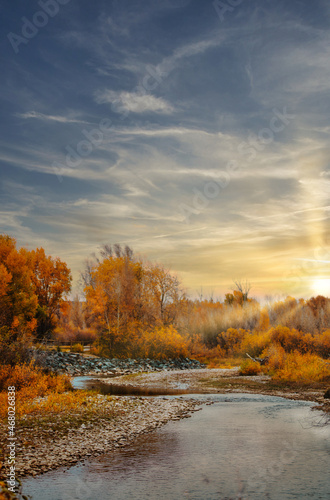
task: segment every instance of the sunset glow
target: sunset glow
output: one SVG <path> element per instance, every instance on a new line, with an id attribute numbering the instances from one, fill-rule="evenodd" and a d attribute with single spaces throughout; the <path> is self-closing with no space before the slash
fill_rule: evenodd
<path id="1" fill-rule="evenodd" d="M 314 293 L 318 295 L 322 295 L 329 298 L 330 296 L 330 279 L 326 278 L 319 278 L 314 280 L 313 285 L 313 289 Z"/>
<path id="2" fill-rule="evenodd" d="M 31 39 L 23 37 L 22 19 L 33 20 L 38 2 L 9 2 L 6 10 L 0 98 L 3 102 L 0 161 L 1 231 L 16 238 L 19 246 L 41 247 L 65 261 L 73 271 L 75 290 L 86 258 L 105 244 L 129 244 L 139 256 L 164 264 L 180 275 L 189 294 L 203 288 L 205 293 L 224 297 L 237 277 L 251 281 L 253 295 L 279 294 L 309 297 L 317 289 L 327 291 L 329 270 L 329 212 L 330 172 L 329 168 L 330 4 L 322 0 L 237 2 L 221 15 L 220 2 L 187 0 L 141 1 L 126 0 L 109 2 L 65 2 L 48 24 L 37 29 Z M 323 277 L 312 285 L 312 276 Z"/>

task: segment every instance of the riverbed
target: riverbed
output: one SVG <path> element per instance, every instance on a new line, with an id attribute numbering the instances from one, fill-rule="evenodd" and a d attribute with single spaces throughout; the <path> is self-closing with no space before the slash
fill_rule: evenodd
<path id="1" fill-rule="evenodd" d="M 203 409 L 187 419 L 168 423 L 164 426 L 138 438 L 127 446 L 88 460 L 67 469 L 62 468 L 35 478 L 23 480 L 24 493 L 32 496 L 33 500 L 84 500 L 96 498 L 122 500 L 166 500 L 189 499 L 193 500 L 256 499 L 288 500 L 293 499 L 329 499 L 330 485 L 328 475 L 330 464 L 330 426 L 326 426 L 323 413 L 311 409 L 314 404 L 304 401 L 296 401 L 273 396 L 237 393 L 233 394 L 192 395 L 203 404 Z M 167 397 L 169 398 L 189 399 L 189 395 Z"/>

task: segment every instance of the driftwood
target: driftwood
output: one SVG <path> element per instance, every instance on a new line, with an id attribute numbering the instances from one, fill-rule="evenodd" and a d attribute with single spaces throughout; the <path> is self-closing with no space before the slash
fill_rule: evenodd
<path id="1" fill-rule="evenodd" d="M 245 354 L 253 361 L 260 364 L 260 365 L 264 365 L 268 363 L 269 357 L 261 358 L 257 358 L 259 357 L 255 358 L 251 357 L 248 353 Z"/>

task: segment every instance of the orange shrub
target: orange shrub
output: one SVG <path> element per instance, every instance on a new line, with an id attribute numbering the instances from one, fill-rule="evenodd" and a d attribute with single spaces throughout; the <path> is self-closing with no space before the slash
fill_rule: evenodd
<path id="1" fill-rule="evenodd" d="M 70 350 L 71 352 L 78 353 L 84 353 L 84 346 L 82 344 L 78 343 L 74 344 L 73 344 Z"/>
<path id="2" fill-rule="evenodd" d="M 208 368 L 214 368 L 224 364 L 222 360 L 226 357 L 226 352 L 218 345 L 215 347 L 211 348 L 207 346 L 202 341 L 199 335 L 196 335 L 192 338 L 191 338 L 188 344 L 188 349 L 190 357 L 208 365 Z"/>
<path id="3" fill-rule="evenodd" d="M 273 380 L 277 380 L 285 382 L 298 382 L 304 384 L 316 382 L 322 382 L 330 380 L 330 364 L 315 354 L 309 353 L 300 353 L 299 351 L 295 351 L 287 353 L 281 345 L 272 345 L 263 352 L 263 356 L 269 356 L 268 364 L 265 366 L 265 370 L 271 375 Z"/>
<path id="4" fill-rule="evenodd" d="M 269 374 L 271 375 L 275 374 L 276 371 L 281 369 L 284 365 L 286 357 L 286 353 L 283 347 L 277 344 L 278 345 L 271 345 L 262 352 L 262 357 L 269 357 L 268 362 L 266 368 Z"/>
<path id="5" fill-rule="evenodd" d="M 92 342 L 96 340 L 97 334 L 95 330 L 91 328 L 84 328 L 76 327 L 70 323 L 64 325 L 60 324 L 55 328 L 53 334 L 55 339 L 62 342 L 73 341 L 79 342 L 83 341 L 87 341 Z"/>
<path id="6" fill-rule="evenodd" d="M 24 401 L 44 396 L 51 393 L 60 393 L 68 390 L 71 386 L 69 377 L 62 375 L 46 374 L 40 368 L 35 366 L 33 362 L 29 364 L 17 365 L 13 367 L 6 365 L 0 366 L 0 395 L 0 416 L 4 417 L 6 413 L 7 403 L 7 388 L 14 385 L 17 395 L 17 406 L 16 410 L 18 415 L 22 414 L 22 406 Z"/>
<path id="7" fill-rule="evenodd" d="M 19 498 L 27 498 L 21 496 L 21 488 L 19 485 L 19 490 L 18 495 L 20 496 L 17 496 L 17 494 L 12 492 L 8 490 L 8 486 L 7 481 L 3 480 L 4 481 L 0 480 L 0 500 L 19 500 Z M 0 471 L 0 477 L 1 479 L 5 479 L 2 474 L 1 468 Z"/>
<path id="8" fill-rule="evenodd" d="M 280 326 L 271 329 L 269 333 L 272 341 L 282 346 L 286 352 L 291 352 L 297 350 L 303 353 L 312 352 L 315 350 L 315 340 L 310 334 L 306 334 L 300 331 L 294 329 L 290 329 L 287 327 Z"/>
<path id="9" fill-rule="evenodd" d="M 15 386 L 16 390 L 19 390 L 26 386 L 35 385 L 40 377 L 41 373 L 41 369 L 35 366 L 33 362 L 29 364 L 15 365 L 16 366 L 6 365 L 0 365 L 0 390 L 7 390 L 7 386 Z"/>
<path id="10" fill-rule="evenodd" d="M 268 312 L 266 308 L 265 308 L 261 310 L 260 315 L 259 322 L 257 328 L 257 330 L 262 331 L 266 331 L 269 329 L 270 325 L 270 321 Z"/>
<path id="11" fill-rule="evenodd" d="M 269 332 L 258 332 L 254 331 L 254 332 L 245 336 L 241 344 L 240 348 L 241 354 L 248 354 L 253 357 L 259 357 L 264 350 L 269 346 L 271 341 Z"/>
<path id="12" fill-rule="evenodd" d="M 100 347 L 96 345 L 92 345 L 94 346 L 91 346 L 90 350 L 90 354 L 91 354 L 95 356 L 100 356 L 102 355 L 102 351 Z"/>
<path id="13" fill-rule="evenodd" d="M 298 382 L 304 384 L 308 384 L 314 382 L 321 382 L 330 380 L 330 364 L 326 362 L 315 354 L 302 354 L 296 351 L 292 353 L 288 353 L 285 358 L 283 365 L 279 370 L 277 370 L 273 376 L 273 380 L 278 380 L 288 382 Z"/>
<path id="14" fill-rule="evenodd" d="M 177 331 L 172 325 L 167 327 L 163 326 L 150 331 L 146 331 L 142 333 L 141 341 L 140 354 L 143 357 L 147 357 L 156 359 L 160 359 L 184 357 L 188 356 L 187 342 Z"/>
<path id="15" fill-rule="evenodd" d="M 249 331 L 239 328 L 240 329 L 230 328 L 225 331 L 218 335 L 217 340 L 221 348 L 225 350 L 229 355 L 233 355 L 239 353 L 241 350 L 241 345 L 246 336 L 249 335 Z"/>
<path id="16" fill-rule="evenodd" d="M 326 329 L 322 334 L 316 336 L 315 341 L 315 345 L 317 353 L 322 357 L 326 359 L 330 357 L 330 329 Z"/>
<path id="17" fill-rule="evenodd" d="M 245 360 L 244 360 L 240 367 L 239 375 L 250 376 L 257 375 L 261 373 L 261 368 L 260 364 L 249 359 Z"/>

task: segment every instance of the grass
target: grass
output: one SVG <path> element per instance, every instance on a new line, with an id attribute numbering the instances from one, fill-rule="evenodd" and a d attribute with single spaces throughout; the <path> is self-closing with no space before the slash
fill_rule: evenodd
<path id="1" fill-rule="evenodd" d="M 17 420 L 17 429 L 19 432 L 30 429 L 37 432 L 45 438 L 50 437 L 55 433 L 62 435 L 66 435 L 70 429 L 74 429 L 79 427 L 84 423 L 90 426 L 107 422 L 114 419 L 118 413 L 115 408 L 114 402 L 110 396 L 99 399 L 97 394 L 91 391 L 77 391 L 73 392 L 60 394 L 52 394 L 40 400 L 28 401 L 25 404 L 27 412 Z"/>
<path id="2" fill-rule="evenodd" d="M 243 358 L 239 357 L 215 357 L 211 356 L 211 357 L 206 355 L 204 356 L 196 356 L 195 354 L 194 359 L 196 359 L 202 363 L 206 364 L 208 369 L 217 368 L 228 369 L 240 366 L 241 363 Z"/>
<path id="3" fill-rule="evenodd" d="M 206 389 L 209 387 L 213 389 L 226 390 L 240 389 L 243 392 L 248 389 L 260 391 L 261 387 L 263 389 L 267 386 L 269 382 L 265 382 L 261 384 L 260 381 L 256 381 L 238 376 L 236 377 L 222 377 L 212 380 L 205 378 L 199 379 L 199 381 Z"/>
<path id="4" fill-rule="evenodd" d="M 221 377 L 213 379 L 206 378 L 202 378 L 198 380 L 205 390 L 210 389 L 222 391 L 248 391 L 267 394 L 282 392 L 283 394 L 287 393 L 289 394 L 296 393 L 304 399 L 315 399 L 307 397 L 309 393 L 313 395 L 316 391 L 321 395 L 325 392 L 328 387 L 328 383 L 324 382 L 315 382 L 307 385 L 297 382 L 288 382 L 280 380 L 274 380 L 265 377 L 260 380 L 252 379 L 248 376 L 238 376 L 236 377 Z"/>
<path id="5" fill-rule="evenodd" d="M 27 413 L 19 416 L 16 420 L 16 427 L 17 445 L 21 447 L 35 447 L 41 442 L 51 442 L 68 436 L 70 432 L 80 428 L 83 423 L 87 431 L 92 428 L 103 429 L 110 421 L 115 421 L 140 403 L 135 400 L 129 400 L 107 395 L 100 395 L 93 391 L 81 390 L 59 394 L 52 394 L 42 398 L 26 401 Z M 0 421 L 0 442 L 5 442 L 7 434 L 7 420 L 3 417 Z"/>

